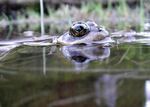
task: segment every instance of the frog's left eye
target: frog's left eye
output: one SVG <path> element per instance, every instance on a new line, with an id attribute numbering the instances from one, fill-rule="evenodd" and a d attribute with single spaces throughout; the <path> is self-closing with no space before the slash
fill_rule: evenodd
<path id="1" fill-rule="evenodd" d="M 75 24 L 70 28 L 69 33 L 71 36 L 77 37 L 81 37 L 87 34 L 88 32 L 89 34 L 89 26 L 83 23 L 79 23 Z"/>

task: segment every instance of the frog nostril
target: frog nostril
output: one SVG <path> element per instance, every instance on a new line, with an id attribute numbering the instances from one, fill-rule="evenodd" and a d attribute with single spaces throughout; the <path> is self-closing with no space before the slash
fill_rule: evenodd
<path id="1" fill-rule="evenodd" d="M 100 32 L 104 30 L 102 28 L 98 28 L 99 33 Z"/>

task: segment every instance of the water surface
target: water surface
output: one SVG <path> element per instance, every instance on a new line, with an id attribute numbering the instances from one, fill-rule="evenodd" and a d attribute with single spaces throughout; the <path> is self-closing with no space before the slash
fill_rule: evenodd
<path id="1" fill-rule="evenodd" d="M 150 58 L 149 60 L 150 53 L 150 49 L 149 45 L 139 44 L 132 44 L 122 44 L 117 46 L 107 47 L 103 48 L 97 45 L 95 46 L 89 46 L 88 48 L 84 46 L 67 46 L 59 47 L 53 46 L 45 47 L 45 52 L 43 55 L 43 47 L 21 46 L 14 48 L 10 51 L 6 51 L 1 54 L 0 67 L 0 101 L 1 107 L 61 107 L 59 106 L 68 107 L 109 107 L 149 107 L 149 97 L 150 91 L 149 87 L 150 83 L 150 75 L 149 71 L 150 67 Z M 45 68 L 46 72 L 42 72 Z"/>

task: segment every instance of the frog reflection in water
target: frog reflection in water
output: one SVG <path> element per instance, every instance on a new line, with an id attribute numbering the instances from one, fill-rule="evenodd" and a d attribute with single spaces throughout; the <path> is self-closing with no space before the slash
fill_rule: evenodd
<path id="1" fill-rule="evenodd" d="M 110 56 L 110 47 L 102 47 L 99 45 L 93 45 L 89 46 L 83 45 L 73 45 L 71 46 L 63 46 L 61 49 L 62 52 L 65 57 L 69 60 L 71 60 L 71 62 L 75 65 L 75 69 L 78 70 L 82 70 L 87 68 L 88 66 L 88 62 L 89 64 L 92 60 L 93 61 L 97 60 L 102 61 Z"/>
<path id="2" fill-rule="evenodd" d="M 108 31 L 104 28 L 103 27 L 99 27 L 95 22 L 91 21 L 84 22 L 82 21 L 78 21 L 80 22 L 75 22 L 70 28 L 68 32 L 61 36 L 57 39 L 57 42 L 63 45 L 67 45 L 82 44 L 90 44 L 97 43 L 104 44 L 112 41 L 112 40 L 109 35 Z"/>

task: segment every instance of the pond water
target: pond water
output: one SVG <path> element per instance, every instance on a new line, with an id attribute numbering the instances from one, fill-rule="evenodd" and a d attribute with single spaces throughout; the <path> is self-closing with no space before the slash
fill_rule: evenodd
<path id="1" fill-rule="evenodd" d="M 141 40 L 128 43 L 114 44 L 112 46 L 102 47 L 100 45 L 82 46 L 78 45 L 72 46 L 29 46 L 13 44 L 0 47 L 0 107 L 149 107 L 150 105 L 150 57 L 150 53 L 149 38 Z"/>

